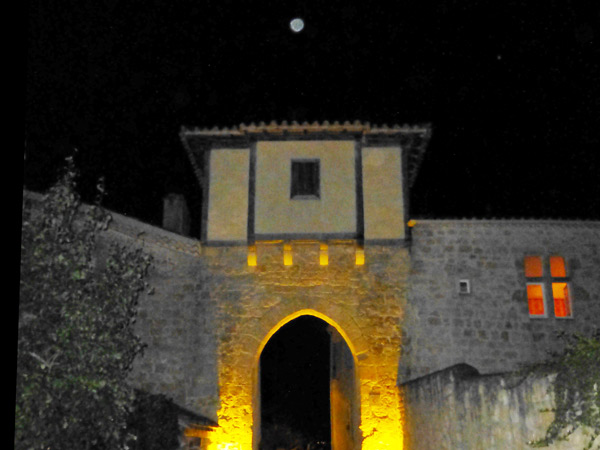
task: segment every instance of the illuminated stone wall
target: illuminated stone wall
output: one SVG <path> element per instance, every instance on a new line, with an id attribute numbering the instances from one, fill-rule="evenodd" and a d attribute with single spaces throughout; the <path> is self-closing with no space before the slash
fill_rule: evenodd
<path id="1" fill-rule="evenodd" d="M 219 296 L 218 314 L 221 403 L 218 418 L 223 433 L 218 439 L 225 443 L 250 443 L 257 413 L 251 406 L 256 403 L 257 369 L 260 352 L 270 336 L 281 326 L 301 314 L 312 314 L 326 321 L 336 328 L 345 339 L 356 360 L 361 412 L 361 427 L 364 440 L 362 448 L 396 448 L 401 437 L 401 427 L 398 391 L 396 385 L 397 366 L 400 348 L 400 325 L 405 299 L 404 281 L 408 272 L 408 253 L 406 249 L 385 247 L 367 249 L 365 266 L 356 266 L 354 244 L 329 245 L 329 265 L 319 265 L 319 244 L 292 245 L 293 266 L 284 266 L 282 244 L 257 244 L 257 267 L 248 267 L 246 263 L 246 249 L 213 247 L 203 249 L 203 255 L 209 263 L 211 296 Z"/>
<path id="2" fill-rule="evenodd" d="M 403 409 L 421 415 L 412 396 L 404 405 L 397 387 L 400 383 L 464 362 L 486 374 L 514 369 L 521 363 L 542 358 L 553 343 L 553 331 L 590 331 L 599 316 L 600 223 L 595 222 L 493 221 L 418 221 L 412 229 L 412 247 L 366 246 L 364 266 L 356 265 L 356 249 L 350 242 L 327 246 L 329 265 L 320 266 L 321 249 L 318 243 L 291 245 L 292 266 L 283 265 L 283 244 L 257 244 L 257 266 L 248 266 L 248 247 L 204 247 L 197 242 L 117 215 L 109 232 L 110 240 L 139 243 L 156 258 L 150 279 L 156 293 L 142 298 L 137 329 L 148 346 L 143 357 L 136 361 L 132 382 L 146 390 L 165 393 L 188 410 L 219 422 L 219 432 L 212 435 L 212 449 L 251 449 L 256 438 L 258 420 L 257 369 L 261 349 L 278 328 L 302 314 L 312 314 L 331 324 L 343 337 L 353 354 L 358 375 L 362 449 L 402 449 Z M 547 254 L 562 254 L 567 260 L 573 294 L 573 319 L 529 319 L 527 308 L 522 261 L 524 254 Z M 457 294 L 458 279 L 470 279 L 472 294 Z M 414 433 L 421 426 L 414 416 L 407 432 Z M 434 394 L 432 383 L 421 389 Z"/>
<path id="3" fill-rule="evenodd" d="M 321 265 L 322 246 L 317 243 L 296 243 L 291 246 L 292 266 L 283 265 L 283 247 L 282 243 L 257 245 L 257 266 L 248 266 L 248 248 L 244 246 L 228 247 L 202 247 L 198 242 L 117 215 L 110 232 L 112 239 L 138 242 L 156 258 L 150 279 L 155 293 L 142 297 L 137 330 L 148 345 L 143 357 L 136 361 L 132 381 L 145 390 L 164 393 L 189 410 L 217 421 L 220 429 L 211 435 L 212 449 L 256 449 L 259 426 L 258 391 L 258 357 L 269 338 L 284 324 L 303 314 L 313 315 L 329 323 L 344 338 L 354 358 L 358 389 L 356 400 L 360 408 L 359 444 L 364 449 L 401 449 L 402 437 L 400 399 L 397 386 L 397 367 L 400 356 L 400 325 L 404 310 L 409 260 L 408 248 L 387 246 L 370 247 L 365 250 L 365 265 L 356 265 L 356 248 L 353 242 L 332 243 L 327 247 L 328 265 Z"/>
<path id="4" fill-rule="evenodd" d="M 557 350 L 555 335 L 559 331 L 588 333 L 598 325 L 600 316 L 600 222 L 505 220 L 417 220 L 411 231 L 412 237 L 409 303 L 405 325 L 406 340 L 400 368 L 400 380 L 405 381 L 460 363 L 470 364 L 482 373 L 502 372 L 519 368 L 520 364 L 547 358 L 547 350 Z M 540 255 L 547 259 L 551 255 L 562 255 L 566 261 L 572 298 L 573 318 L 555 318 L 552 312 L 545 318 L 529 318 L 523 260 L 526 255 Z M 462 278 L 470 281 L 471 294 L 465 295 L 458 292 L 458 283 Z M 553 307 L 550 298 L 547 307 Z"/>
<path id="5" fill-rule="evenodd" d="M 550 378 L 524 378 L 513 375 L 495 375 L 481 376 L 472 367 L 463 365 L 446 369 L 413 381 L 404 386 L 404 395 L 406 406 L 405 436 L 407 447 L 412 450 L 451 449 L 529 449 L 527 442 L 542 438 L 554 415 L 550 410 L 553 406 L 551 382 Z M 568 441 L 559 441 L 548 447 L 555 450 L 583 449 L 589 441 L 589 430 L 580 428 L 570 435 Z M 599 436 L 591 448 L 600 448 Z"/>

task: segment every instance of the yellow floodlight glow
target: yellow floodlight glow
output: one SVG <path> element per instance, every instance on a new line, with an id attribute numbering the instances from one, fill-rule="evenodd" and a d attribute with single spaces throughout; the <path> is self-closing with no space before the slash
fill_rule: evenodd
<path id="1" fill-rule="evenodd" d="M 364 265 L 365 261 L 365 257 L 364 248 L 362 247 L 357 246 L 355 252 L 355 264 L 358 266 Z"/>
<path id="2" fill-rule="evenodd" d="M 320 264 L 322 266 L 327 266 L 329 261 L 328 254 L 328 245 L 324 243 L 320 243 Z"/>
<path id="3" fill-rule="evenodd" d="M 256 245 L 249 245 L 248 248 L 248 253 L 247 260 L 248 266 L 252 267 L 257 265 L 257 252 Z"/>
<path id="4" fill-rule="evenodd" d="M 301 309 L 283 318 L 266 333 L 254 351 L 254 356 L 242 363 L 226 364 L 220 374 L 219 385 L 221 407 L 217 413 L 219 426 L 207 432 L 208 450 L 253 450 L 257 445 L 255 433 L 260 431 L 260 411 L 254 409 L 259 407 L 260 403 L 256 403 L 260 390 L 258 368 L 262 351 L 271 337 L 283 326 L 298 317 L 308 315 L 322 319 L 337 330 L 346 343 L 353 357 L 358 391 L 357 403 L 360 413 L 360 426 L 362 437 L 361 450 L 401 450 L 404 444 L 403 427 L 404 429 L 402 396 L 396 383 L 398 355 L 396 346 L 380 353 L 374 352 L 361 353 L 362 357 L 358 357 L 357 349 L 341 326 L 325 314 L 312 309 Z M 332 428 L 342 424 L 336 420 L 332 424 Z M 252 376 L 247 376 L 250 368 Z"/>
<path id="5" fill-rule="evenodd" d="M 241 445 L 237 443 L 220 443 L 217 445 L 217 449 L 220 450 L 242 450 Z"/>
<path id="6" fill-rule="evenodd" d="M 213 431 L 208 437 L 209 444 L 208 442 L 207 450 L 252 450 L 252 425 L 251 421 L 245 421 L 235 420 L 234 423 L 229 423 L 225 420 L 220 420 L 224 426 L 221 426 Z"/>
<path id="7" fill-rule="evenodd" d="M 283 249 L 284 255 L 284 265 L 286 266 L 290 266 L 293 264 L 292 245 L 289 243 L 284 243 Z"/>
<path id="8" fill-rule="evenodd" d="M 401 394 L 395 382 L 396 375 L 390 362 L 384 357 L 373 355 L 373 359 L 368 366 L 362 368 L 361 383 L 361 429 L 364 438 L 362 444 L 361 450 L 399 450 L 403 448 L 404 442 L 403 430 L 402 401 Z"/>

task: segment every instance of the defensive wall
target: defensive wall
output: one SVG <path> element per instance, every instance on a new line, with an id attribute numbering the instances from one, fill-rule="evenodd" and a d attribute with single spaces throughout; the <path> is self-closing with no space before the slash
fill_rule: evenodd
<path id="1" fill-rule="evenodd" d="M 543 438 L 547 429 L 553 418 L 552 376 L 536 377 L 511 373 L 503 374 L 481 375 L 471 366 L 461 364 L 428 375 L 403 385 L 403 395 L 407 413 L 404 428 L 406 449 L 415 450 L 446 449 L 450 450 L 501 449 L 523 449 L 532 448 L 527 443 Z M 589 430 L 579 428 L 565 441 L 555 441 L 549 448 L 555 450 L 585 449 L 590 440 Z M 600 435 L 592 445 L 592 449 L 600 449 Z"/>
<path id="2" fill-rule="evenodd" d="M 363 449 L 403 448 L 424 448 L 519 448 L 494 444 L 455 446 L 453 439 L 464 439 L 461 429 L 475 430 L 479 419 L 482 426 L 501 426 L 511 430 L 520 419 L 531 422 L 541 401 L 523 394 L 502 393 L 500 378 L 492 375 L 480 384 L 458 386 L 455 376 L 439 375 L 443 369 L 465 362 L 484 375 L 517 369 L 524 363 L 541 360 L 556 347 L 555 332 L 589 332 L 600 324 L 600 222 L 579 221 L 509 220 L 417 220 L 410 230 L 409 245 L 371 245 L 363 250 L 350 241 L 329 242 L 326 247 L 327 265 L 322 264 L 323 246 L 317 242 L 297 242 L 287 246 L 280 242 L 264 242 L 249 250 L 248 246 L 203 246 L 198 241 L 113 213 L 113 219 L 102 245 L 113 242 L 140 245 L 155 258 L 149 281 L 155 292 L 141 297 L 137 329 L 148 348 L 135 364 L 131 381 L 139 388 L 170 396 L 179 405 L 220 425 L 210 436 L 216 448 L 256 449 L 259 430 L 258 357 L 267 340 L 282 326 L 300 315 L 309 314 L 326 321 L 343 338 L 354 359 L 356 391 L 354 406 L 359 408 L 360 426 L 355 445 Z M 553 317 L 549 299 L 547 316 L 535 319 L 529 316 L 523 258 L 528 255 L 565 257 L 573 315 L 565 318 Z M 468 393 L 475 390 L 482 400 L 478 405 Z M 545 384 L 536 391 L 541 399 L 548 390 Z M 502 404 L 502 414 L 493 412 L 496 404 Z M 427 410 L 435 404 L 439 415 Z M 290 265 L 283 263 L 286 256 L 293 258 Z M 423 433 L 432 435 L 430 440 L 423 439 Z"/>
<path id="3" fill-rule="evenodd" d="M 457 364 L 467 363 L 485 375 L 517 369 L 523 364 L 544 359 L 550 350 L 557 350 L 556 331 L 589 332 L 600 323 L 600 223 L 589 222 L 509 220 L 417 220 L 411 230 L 411 246 L 374 246 L 365 248 L 365 265 L 357 266 L 354 246 L 343 242 L 329 246 L 329 261 L 325 268 L 319 264 L 320 246 L 310 242 L 292 247 L 293 265 L 284 266 L 283 246 L 275 242 L 256 246 L 257 266 L 248 266 L 248 247 L 202 247 L 198 242 L 155 228 L 134 232 L 139 223 L 122 217 L 113 226 L 114 233 L 128 221 L 134 226 L 127 234 L 139 240 L 156 258 L 151 280 L 156 292 L 141 302 L 139 330 L 149 347 L 136 366 L 134 380 L 145 389 L 170 394 L 180 405 L 213 419 L 230 431 L 230 441 L 251 439 L 249 430 L 256 429 L 256 367 L 261 348 L 278 327 L 300 314 L 313 314 L 337 326 L 353 352 L 357 364 L 364 437 L 368 432 L 363 425 L 388 417 L 390 421 L 401 420 L 396 411 L 392 378 L 412 389 L 421 400 L 407 397 L 407 409 L 417 414 L 407 426 L 406 435 L 417 436 L 423 424 L 414 418 L 426 414 L 423 382 L 414 380 Z M 572 318 L 529 318 L 522 258 L 531 254 L 548 255 L 560 254 L 566 259 L 572 295 Z M 458 281 L 469 280 L 470 293 L 459 293 Z M 433 445 L 413 448 L 453 448 Z"/>
<path id="4" fill-rule="evenodd" d="M 539 361 L 548 357 L 548 352 L 560 350 L 556 335 L 559 331 L 589 333 L 600 325 L 600 223 L 589 221 L 530 220 L 417 220 L 411 231 L 410 271 L 407 316 L 404 323 L 403 353 L 399 365 L 399 380 L 403 382 L 461 363 L 470 364 L 483 374 L 503 372 L 520 368 L 522 364 Z M 555 317 L 549 285 L 553 279 L 546 277 L 541 281 L 546 289 L 546 317 L 531 318 L 528 309 L 524 257 L 530 255 L 540 256 L 548 273 L 547 263 L 550 256 L 562 256 L 566 263 L 566 279 L 571 295 L 572 317 Z M 460 280 L 468 281 L 470 292 L 460 292 Z"/>

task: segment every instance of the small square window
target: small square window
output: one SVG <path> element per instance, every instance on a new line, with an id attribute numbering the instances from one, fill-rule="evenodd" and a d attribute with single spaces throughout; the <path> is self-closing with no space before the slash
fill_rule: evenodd
<path id="1" fill-rule="evenodd" d="M 309 199 L 320 198 L 320 162 L 317 158 L 316 160 L 292 160 L 291 165 L 291 193 L 290 197 L 293 199 Z"/>
<path id="2" fill-rule="evenodd" d="M 461 294 L 470 294 L 471 290 L 470 289 L 470 281 L 466 279 L 462 279 L 458 281 L 458 293 Z"/>

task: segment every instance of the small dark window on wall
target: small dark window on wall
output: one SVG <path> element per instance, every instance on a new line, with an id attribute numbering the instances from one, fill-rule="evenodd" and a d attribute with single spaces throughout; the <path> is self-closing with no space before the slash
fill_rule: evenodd
<path id="1" fill-rule="evenodd" d="M 290 197 L 293 199 L 309 199 L 320 198 L 320 163 L 318 159 L 300 159 L 291 161 L 291 193 Z"/>

